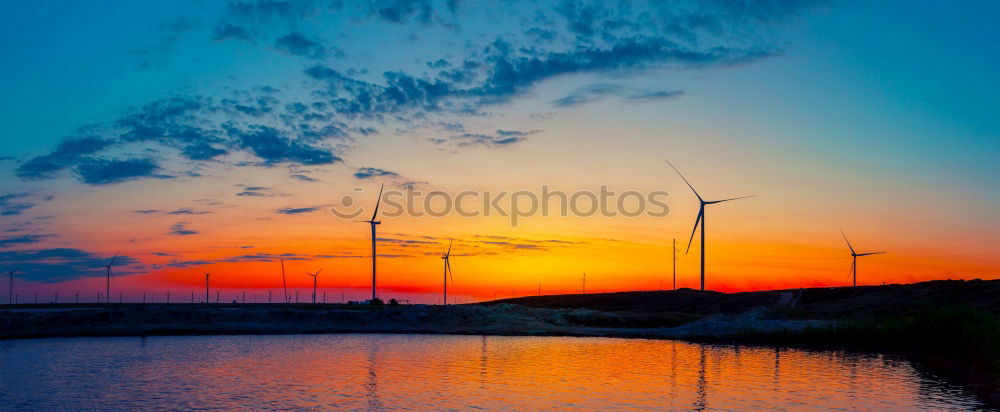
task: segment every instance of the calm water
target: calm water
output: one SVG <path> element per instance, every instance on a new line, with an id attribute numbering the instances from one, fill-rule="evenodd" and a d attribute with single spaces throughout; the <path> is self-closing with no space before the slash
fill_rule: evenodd
<path id="1" fill-rule="evenodd" d="M 315 409 L 338 408 L 368 410 L 399 409 L 579 409 L 780 410 L 845 409 L 850 410 L 975 409 L 980 405 L 970 394 L 915 369 L 910 363 L 878 355 L 688 344 L 681 342 L 592 338 L 396 335 L 312 335 L 304 336 L 235 336 L 20 340 L 0 342 L 0 409 L 30 410 Z"/>

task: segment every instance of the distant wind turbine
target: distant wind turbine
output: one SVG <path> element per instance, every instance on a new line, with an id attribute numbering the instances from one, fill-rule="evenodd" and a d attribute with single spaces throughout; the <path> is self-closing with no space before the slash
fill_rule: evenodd
<path id="1" fill-rule="evenodd" d="M 709 205 L 752 197 L 756 195 L 745 196 L 720 200 L 706 201 L 700 195 L 679 171 L 667 160 L 668 165 L 675 170 L 682 179 L 689 187 L 698 199 L 700 204 L 699 211 L 689 242 L 687 249 L 685 253 L 689 253 L 694 235 L 698 228 L 699 224 L 701 225 L 701 246 L 700 251 L 701 255 L 700 274 L 700 282 L 701 290 L 705 290 L 705 253 L 706 249 L 705 236 L 705 207 Z"/>
<path id="2" fill-rule="evenodd" d="M 116 252 L 114 256 L 111 260 L 108 265 L 105 266 L 107 272 L 106 285 L 106 292 L 105 297 L 107 303 L 110 303 L 110 283 L 112 275 L 112 267 L 118 256 L 120 252 Z"/>
<path id="3" fill-rule="evenodd" d="M 206 273 L 205 276 L 205 294 L 206 292 L 205 299 L 205 303 L 208 304 L 210 303 L 209 284 L 210 273 Z"/>
<path id="4" fill-rule="evenodd" d="M 306 274 L 314 278 L 314 284 L 312 296 L 312 303 L 315 304 L 317 295 L 316 291 L 317 291 L 318 276 L 323 270 L 322 268 L 314 273 L 309 273 L 307 272 Z"/>
<path id="5" fill-rule="evenodd" d="M 14 277 L 16 270 L 16 268 L 12 268 L 8 270 L 9 282 L 9 304 L 14 304 L 13 294 L 14 284 Z"/>
<path id="6" fill-rule="evenodd" d="M 285 269 L 284 265 L 283 258 L 279 258 L 281 264 L 282 278 L 284 293 L 284 299 L 286 304 L 290 303 L 290 296 L 287 289 L 287 283 L 285 273 Z"/>
<path id="7" fill-rule="evenodd" d="M 851 270 L 848 276 L 853 276 L 853 286 L 857 287 L 857 258 L 859 257 L 872 255 L 879 254 L 883 254 L 886 252 L 874 252 L 856 253 L 846 236 L 842 229 L 842 234 L 851 252 L 852 258 L 852 263 Z"/>
<path id="8" fill-rule="evenodd" d="M 452 283 L 454 282 L 452 272 L 450 266 L 450 254 L 452 247 L 452 243 L 450 243 L 447 251 L 442 257 L 444 264 L 444 275 L 443 304 L 447 306 L 447 291 L 448 281 L 449 275 L 451 275 Z"/>
<path id="9" fill-rule="evenodd" d="M 377 297 L 376 292 L 376 259 L 377 261 L 376 244 L 377 240 L 376 233 L 376 225 L 378 225 L 382 222 L 376 220 L 381 198 L 382 192 L 384 188 L 384 182 L 380 188 L 380 190 L 371 220 L 364 221 L 356 221 L 361 222 L 369 223 L 371 228 L 372 256 L 372 298 L 371 302 L 374 303 Z"/>

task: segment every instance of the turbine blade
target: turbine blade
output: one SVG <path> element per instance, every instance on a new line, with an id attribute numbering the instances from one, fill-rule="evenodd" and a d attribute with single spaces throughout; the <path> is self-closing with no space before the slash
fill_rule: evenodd
<path id="1" fill-rule="evenodd" d="M 852 259 L 852 264 L 848 274 L 846 280 L 850 280 L 852 274 L 853 274 L 855 267 L 856 261 L 855 263 Z"/>
<path id="2" fill-rule="evenodd" d="M 317 275 L 319 274 L 325 269 L 319 269 L 321 270 L 317 271 L 315 275 L 319 276 Z"/>
<path id="3" fill-rule="evenodd" d="M 712 201 L 708 201 L 704 203 L 708 204 L 714 204 L 735 200 L 744 199 L 753 197 L 758 196 L 756 194 L 752 195 L 751 195 L 739 197 L 720 200 Z"/>
<path id="4" fill-rule="evenodd" d="M 380 188 L 380 191 L 378 196 L 376 205 L 371 221 L 374 222 L 377 216 L 377 214 L 381 199 L 381 197 L 384 187 L 384 182 Z"/>
<path id="5" fill-rule="evenodd" d="M 453 272 L 450 266 L 450 260 L 446 259 L 446 267 L 448 271 L 452 284 L 454 284 Z"/>
<path id="6" fill-rule="evenodd" d="M 446 253 L 446 256 L 450 256 L 451 249 L 452 249 L 453 242 L 452 240 L 449 244 L 449 247 Z"/>
<path id="7" fill-rule="evenodd" d="M 120 250 L 118 253 L 117 251 L 111 260 L 108 266 L 109 266 L 113 265 L 117 258 L 120 252 Z"/>
<path id="8" fill-rule="evenodd" d="M 698 226 L 702 219 L 704 212 L 704 204 L 700 208 L 691 236 L 689 240 L 689 243 L 685 252 L 685 254 L 689 253 L 691 245 L 693 241 L 693 238 L 697 230 Z"/>
<path id="9" fill-rule="evenodd" d="M 842 229 L 841 231 L 845 241 L 849 247 L 850 251 L 851 249 L 852 254 L 856 254 L 856 253 L 850 243 L 846 236 L 846 235 Z"/>
<path id="10" fill-rule="evenodd" d="M 701 197 L 698 193 L 693 187 L 679 171 L 677 168 L 672 165 L 673 164 L 669 162 L 670 161 L 665 159 L 665 160 L 671 168 L 673 168 L 694 193 L 699 200 L 699 201 L 703 201 Z"/>
<path id="11" fill-rule="evenodd" d="M 865 253 L 857 254 L 857 256 L 864 256 L 880 254 L 884 254 L 887 252 L 869 252 Z"/>

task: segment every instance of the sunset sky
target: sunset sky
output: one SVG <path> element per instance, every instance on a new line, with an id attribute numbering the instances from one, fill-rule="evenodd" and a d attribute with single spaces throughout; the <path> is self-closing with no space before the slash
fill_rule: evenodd
<path id="1" fill-rule="evenodd" d="M 45 1 L 0 3 L 0 137 L 0 266 L 17 268 L 15 291 L 20 302 L 71 299 L 93 302 L 104 289 L 104 264 L 119 251 L 111 295 L 135 302 L 144 292 L 163 300 L 168 290 L 180 301 L 202 292 L 205 272 L 228 301 L 244 291 L 262 301 L 281 286 L 279 257 L 284 257 L 289 284 L 307 300 L 313 280 L 304 273 L 325 268 L 318 281 L 331 300 L 365 298 L 370 292 L 370 241 L 367 220 L 381 184 L 390 190 L 494 193 L 543 190 L 668 192 L 669 216 L 528 216 L 513 224 L 508 216 L 383 216 L 379 229 L 379 296 L 431 303 L 440 302 L 442 254 L 452 239 L 455 282 L 448 294 L 460 302 L 532 294 L 579 292 L 586 271 L 588 292 L 671 288 L 671 241 L 677 238 L 677 287 L 697 287 L 699 239 L 684 254 L 698 209 L 697 199 L 664 160 L 669 159 L 707 200 L 750 195 L 754 198 L 708 206 L 707 289 L 726 291 L 845 285 L 852 259 L 840 232 L 844 230 L 857 250 L 888 253 L 859 259 L 858 285 L 1000 277 L 1000 90 L 999 3 L 824 1 L 519 2 L 258 0 L 141 2 Z M 329 211 L 333 207 L 366 211 L 357 219 L 342 219 Z"/>

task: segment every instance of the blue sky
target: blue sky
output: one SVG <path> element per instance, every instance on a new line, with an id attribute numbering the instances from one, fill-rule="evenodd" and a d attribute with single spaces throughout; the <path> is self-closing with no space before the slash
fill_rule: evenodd
<path id="1" fill-rule="evenodd" d="M 711 190 L 750 187 L 771 197 L 739 218 L 760 221 L 770 209 L 783 227 L 804 229 L 823 217 L 831 230 L 852 223 L 871 233 L 894 232 L 886 241 L 910 247 L 915 221 L 941 233 L 941 242 L 959 243 L 964 236 L 981 245 L 996 240 L 1000 141 L 1000 81 L 995 74 L 1000 58 L 997 2 L 736 1 L 589 2 L 378 1 L 360 4 L 329 0 L 236 0 L 204 2 L 47 1 L 0 4 L 0 74 L 0 122 L 5 143 L 0 152 L 0 200 L 7 237 L 0 244 L 10 260 L 34 261 L 60 247 L 76 257 L 107 254 L 138 237 L 97 226 L 94 219 L 134 219 L 134 210 L 205 209 L 226 222 L 279 210 L 320 211 L 341 193 L 378 179 L 442 190 L 509 188 L 551 181 L 571 188 L 608 184 L 678 188 L 662 165 L 663 156 L 678 159 Z M 142 257 L 181 234 L 223 243 L 228 229 L 174 215 L 149 215 L 157 230 L 137 236 L 151 245 L 131 256 L 135 274 L 149 272 L 159 263 Z M 265 187 L 276 195 L 247 204 L 246 187 Z M 678 233 L 688 230 L 686 217 L 675 222 Z M 39 279 L 61 278 L 40 268 Z M 609 222 L 608 232 L 630 231 Z"/>

